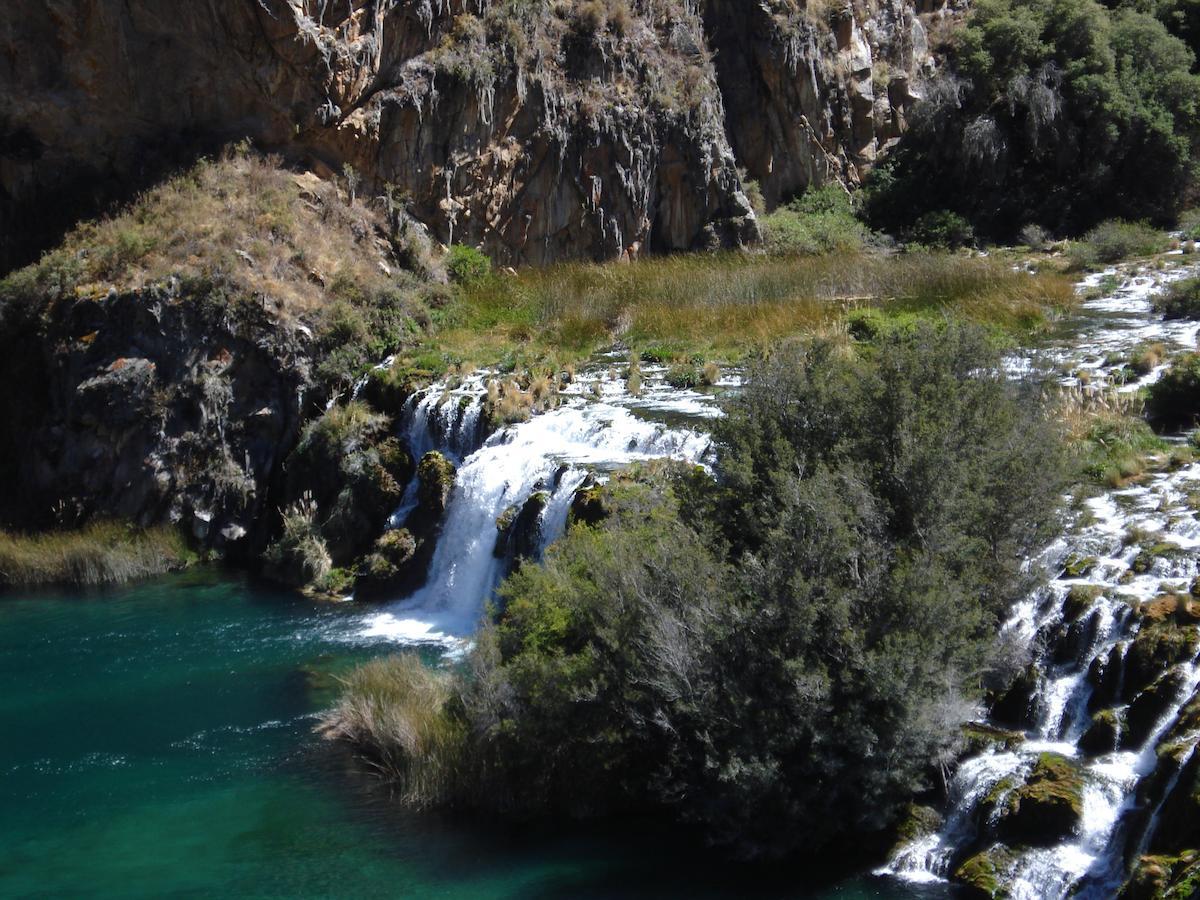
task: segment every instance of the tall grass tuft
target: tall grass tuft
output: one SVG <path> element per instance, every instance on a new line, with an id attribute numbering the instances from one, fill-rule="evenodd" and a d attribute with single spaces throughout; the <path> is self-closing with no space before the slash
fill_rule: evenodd
<path id="1" fill-rule="evenodd" d="M 353 671 L 345 680 L 343 693 L 337 706 L 323 715 L 317 729 L 327 739 L 345 741 L 357 748 L 382 776 L 395 783 L 406 806 L 420 809 L 447 803 L 458 789 L 466 763 L 467 730 L 447 712 L 447 705 L 454 695 L 454 676 L 428 668 L 415 654 L 404 653 L 371 661 Z"/>
<path id="2" fill-rule="evenodd" d="M 29 535 L 0 532 L 0 585 L 11 587 L 45 585 L 93 586 L 124 583 L 161 574 L 182 568 L 189 563 L 189 553 L 180 535 L 173 529 L 165 527 L 140 530 L 121 523 L 104 521 L 92 523 L 77 530 L 47 532 Z"/>

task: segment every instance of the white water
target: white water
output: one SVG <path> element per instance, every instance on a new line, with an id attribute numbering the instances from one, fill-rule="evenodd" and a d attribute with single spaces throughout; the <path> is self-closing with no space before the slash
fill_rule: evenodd
<path id="1" fill-rule="evenodd" d="M 1097 559 L 1095 565 L 1080 578 L 1061 578 L 1018 605 L 1005 629 L 1032 647 L 1045 640 L 1033 710 L 1024 741 L 1015 751 L 993 749 L 961 762 L 949 787 L 945 822 L 940 830 L 902 848 L 878 873 L 918 882 L 947 879 L 967 848 L 984 849 L 992 844 L 978 810 L 984 798 L 1007 777 L 1021 785 L 1041 752 L 1050 751 L 1079 760 L 1084 780 L 1081 818 L 1073 834 L 1058 845 L 1024 852 L 1004 878 L 1010 897 L 1024 900 L 1072 896 L 1095 898 L 1114 896 L 1124 876 L 1124 861 L 1139 783 L 1155 770 L 1156 747 L 1200 685 L 1200 667 L 1195 659 L 1178 665 L 1184 683 L 1179 702 L 1168 707 L 1139 747 L 1089 758 L 1077 745 L 1090 723 L 1087 705 L 1093 691 L 1087 673 L 1094 660 L 1107 658 L 1115 647 L 1126 648 L 1140 626 L 1132 605 L 1190 583 L 1197 573 L 1195 554 L 1156 559 L 1142 575 L 1129 572 L 1141 534 L 1188 551 L 1200 547 L 1200 527 L 1186 499 L 1200 488 L 1200 465 L 1154 475 L 1139 486 L 1110 491 L 1086 501 L 1070 531 L 1046 551 L 1043 563 L 1060 574 L 1068 557 Z M 1107 276 L 1121 277 L 1120 285 L 1108 295 L 1086 302 L 1078 335 L 1031 358 L 1013 358 L 1007 367 L 1016 375 L 1050 364 L 1065 385 L 1100 390 L 1117 383 L 1119 391 L 1131 391 L 1158 379 L 1167 366 L 1159 365 L 1134 383 L 1123 384 L 1113 375 L 1138 346 L 1158 341 L 1172 350 L 1195 349 L 1200 323 L 1189 321 L 1164 322 L 1151 311 L 1151 299 L 1169 282 L 1195 272 L 1183 267 L 1165 272 L 1138 271 L 1131 276 L 1113 269 L 1086 278 L 1080 289 L 1095 287 Z M 1073 584 L 1099 585 L 1104 591 L 1078 619 L 1072 630 L 1064 622 L 1063 602 Z M 1163 800 L 1160 796 L 1134 850 L 1148 847 Z M 1069 650 L 1067 662 L 1055 663 L 1055 656 Z"/>
<path id="2" fill-rule="evenodd" d="M 410 643 L 437 643 L 457 647 L 477 629 L 486 603 L 505 573 L 506 561 L 495 556 L 496 520 L 512 505 L 521 506 L 535 491 L 548 490 L 551 499 L 539 517 L 539 542 L 542 549 L 562 533 L 574 493 L 586 479 L 641 460 L 664 458 L 699 462 L 710 445 L 706 434 L 694 426 L 697 420 L 720 414 L 713 394 L 671 388 L 662 381 L 662 368 L 643 369 L 644 387 L 639 397 L 628 394 L 621 379 L 607 369 L 582 375 L 561 392 L 562 405 L 522 423 L 501 428 L 479 445 L 479 415 L 488 375 L 476 375 L 452 390 L 439 385 L 409 400 L 402 425 L 415 459 L 432 449 L 441 449 L 459 468 L 425 586 L 368 619 L 361 636 Z M 415 479 L 391 522 L 398 527 L 416 505 Z"/>

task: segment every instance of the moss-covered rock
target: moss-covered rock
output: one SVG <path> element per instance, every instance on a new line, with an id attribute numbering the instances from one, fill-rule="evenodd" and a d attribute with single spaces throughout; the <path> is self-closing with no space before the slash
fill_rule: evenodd
<path id="1" fill-rule="evenodd" d="M 1071 586 L 1064 600 L 1063 609 L 1064 619 L 1068 622 L 1073 622 L 1078 620 L 1104 592 L 1103 586 L 1092 584 L 1079 584 Z"/>
<path id="2" fill-rule="evenodd" d="M 1097 557 L 1085 556 L 1072 554 L 1064 560 L 1064 577 L 1073 578 L 1080 578 L 1084 577 L 1092 571 L 1098 563 Z"/>
<path id="3" fill-rule="evenodd" d="M 1120 895 L 1121 900 L 1192 900 L 1200 895 L 1200 851 L 1190 849 L 1173 856 L 1161 855 L 1140 857 L 1129 880 L 1124 886 Z"/>
<path id="4" fill-rule="evenodd" d="M 954 874 L 954 879 L 969 888 L 975 896 L 990 898 L 1000 898 L 1008 896 L 1007 882 L 1017 858 L 1016 854 L 1003 845 L 996 845 L 969 858 L 959 865 Z"/>
<path id="5" fill-rule="evenodd" d="M 1000 807 L 997 831 L 1006 842 L 1018 845 L 1048 846 L 1057 843 L 1074 831 L 1082 812 L 1083 778 L 1077 764 L 1065 757 L 1055 753 L 1041 753 L 1025 784 L 1008 794 Z"/>
<path id="6" fill-rule="evenodd" d="M 376 542 L 372 552 L 363 559 L 359 568 L 359 576 L 355 586 L 356 595 L 361 599 L 371 599 L 399 595 L 420 581 L 415 570 L 420 543 L 407 529 L 399 528 L 385 532 Z"/>
<path id="7" fill-rule="evenodd" d="M 419 480 L 418 498 L 422 510 L 434 518 L 440 518 L 447 506 L 456 475 L 456 467 L 439 451 L 430 451 L 422 457 L 417 469 L 417 476 Z"/>
<path id="8" fill-rule="evenodd" d="M 1166 542 L 1157 542 L 1142 548 L 1134 559 L 1131 565 L 1131 570 L 1137 574 L 1145 574 L 1151 571 L 1158 560 L 1173 560 L 1185 556 L 1187 552 L 1177 544 Z"/>
<path id="9" fill-rule="evenodd" d="M 1143 622 L 1126 656 L 1125 669 L 1124 699 L 1128 701 L 1158 678 L 1170 667 L 1187 659 L 1193 658 L 1200 647 L 1200 630 L 1195 626 L 1180 626 L 1171 619 Z"/>
<path id="10" fill-rule="evenodd" d="M 578 524 L 595 525 L 607 518 L 611 512 L 604 486 L 590 479 L 577 490 L 572 500 L 569 516 L 571 524 Z"/>
<path id="11" fill-rule="evenodd" d="M 1119 742 L 1121 731 L 1121 719 L 1119 713 L 1112 709 L 1106 709 L 1098 712 L 1093 715 L 1091 724 L 1080 740 L 1079 745 L 1084 752 L 1093 755 L 1100 755 L 1115 751 Z"/>
<path id="12" fill-rule="evenodd" d="M 961 727 L 964 740 L 964 752 L 968 755 L 976 755 L 989 749 L 1013 750 L 1020 746 L 1026 739 L 1025 733 L 1019 731 L 1006 729 L 985 723 L 972 722 Z"/>
<path id="13" fill-rule="evenodd" d="M 937 832 L 944 822 L 944 817 L 936 808 L 911 802 L 905 809 L 896 828 L 892 856 L 905 846 L 923 837 Z"/>

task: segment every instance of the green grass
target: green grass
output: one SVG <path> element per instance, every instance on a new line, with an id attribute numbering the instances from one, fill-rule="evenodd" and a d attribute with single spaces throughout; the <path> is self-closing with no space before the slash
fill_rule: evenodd
<path id="1" fill-rule="evenodd" d="M 1152 430 L 1142 415 L 1142 403 L 1137 397 L 1113 393 L 1103 394 L 1079 391 L 1067 391 L 1064 395 L 1059 414 L 1067 439 L 1074 448 L 1082 477 L 1112 487 L 1120 487 L 1155 467 L 1169 462 L 1169 445 Z"/>
<path id="2" fill-rule="evenodd" d="M 1193 277 L 1176 282 L 1170 285 L 1165 292 L 1155 298 L 1153 303 L 1154 309 L 1168 319 L 1191 318 L 1200 318 L 1200 277 Z"/>
<path id="3" fill-rule="evenodd" d="M 841 329 L 849 312 L 870 306 L 890 314 L 955 315 L 1014 334 L 1028 334 L 1077 301 L 1069 278 L 1059 273 L 1027 274 L 998 261 L 943 253 L 891 254 L 854 252 L 819 255 L 692 254 L 652 258 L 626 264 L 566 264 L 493 277 L 473 287 L 464 287 L 456 301 L 436 313 L 434 335 L 397 363 L 401 369 L 488 365 L 535 369 L 563 368 L 619 341 L 664 362 L 700 359 L 734 363 L 789 336 Z"/>
<path id="4" fill-rule="evenodd" d="M 55 584 L 87 586 L 124 583 L 184 568 L 192 559 L 178 531 L 167 527 L 140 530 L 117 522 L 96 522 L 77 530 L 47 532 L 29 535 L 0 532 L 0 585 L 11 587 Z"/>

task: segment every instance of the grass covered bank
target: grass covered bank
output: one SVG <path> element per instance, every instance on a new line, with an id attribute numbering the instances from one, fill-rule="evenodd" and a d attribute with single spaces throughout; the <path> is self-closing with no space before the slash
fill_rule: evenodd
<path id="1" fill-rule="evenodd" d="M 1001 683 L 1024 663 L 996 651 L 994 632 L 1008 605 L 1030 587 L 1021 563 L 1054 532 L 1067 466 L 1062 434 L 1044 405 L 1005 377 L 993 342 L 976 326 L 917 324 L 880 333 L 867 353 L 852 341 L 829 339 L 786 343 L 760 364 L 715 431 L 716 477 L 694 470 L 651 473 L 607 487 L 609 515 L 594 525 L 575 523 L 540 565 L 523 567 L 503 585 L 504 611 L 495 624 L 484 628 L 462 668 L 450 674 L 423 670 L 410 656 L 382 661 L 350 681 L 340 706 L 325 718 L 325 731 L 360 748 L 415 806 L 455 806 L 530 816 L 592 816 L 632 810 L 667 812 L 703 828 L 709 839 L 746 858 L 817 853 L 882 829 L 955 753 L 958 728 L 988 683 Z"/>
<path id="2" fill-rule="evenodd" d="M 1026 336 L 1076 301 L 1070 277 L 1054 272 L 1031 274 L 991 259 L 941 252 L 897 254 L 853 250 L 816 256 L 731 253 L 657 257 L 624 264 L 565 264 L 511 274 L 476 275 L 461 287 L 458 299 L 434 315 L 435 327 L 430 338 L 398 358 L 398 367 L 437 373 L 453 365 L 472 367 L 497 364 L 529 369 L 563 367 L 620 341 L 665 360 L 695 358 L 734 363 L 787 337 L 841 328 L 853 311 L 869 307 L 887 314 L 953 315 L 1017 336 Z"/>
<path id="3" fill-rule="evenodd" d="M 167 526 L 140 530 L 117 522 L 94 522 L 76 530 L 60 530 L 28 535 L 0 531 L 0 588 L 47 585 L 92 586 L 125 583 L 182 569 L 195 560 L 178 531 Z"/>

